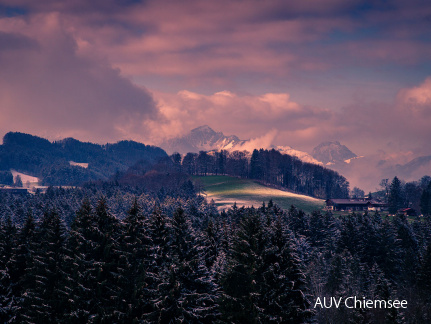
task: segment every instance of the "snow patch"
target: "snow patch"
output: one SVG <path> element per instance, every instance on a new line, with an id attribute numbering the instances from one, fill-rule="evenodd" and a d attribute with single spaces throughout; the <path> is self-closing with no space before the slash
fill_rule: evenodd
<path id="1" fill-rule="evenodd" d="M 72 161 L 69 161 L 69 164 L 72 166 L 78 166 L 84 168 L 88 168 L 89 164 L 90 163 L 80 163 Z"/>
<path id="2" fill-rule="evenodd" d="M 363 156 L 358 156 L 348 159 L 344 160 L 345 163 L 350 164 L 351 161 L 357 159 L 365 157 Z"/>
<path id="3" fill-rule="evenodd" d="M 10 171 L 12 174 L 15 182 L 18 175 L 20 176 L 22 182 L 24 187 L 29 187 L 28 184 L 38 184 L 40 180 L 39 178 L 26 174 L 19 172 L 15 170 L 11 169 Z"/>

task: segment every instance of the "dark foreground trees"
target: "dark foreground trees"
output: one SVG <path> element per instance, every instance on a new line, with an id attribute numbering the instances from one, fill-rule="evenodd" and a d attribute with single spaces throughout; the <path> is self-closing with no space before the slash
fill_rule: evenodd
<path id="1" fill-rule="evenodd" d="M 202 199 L 154 201 L 151 208 L 131 199 L 125 209 L 125 217 L 120 218 L 113 214 L 107 199 L 93 199 L 83 199 L 70 228 L 63 223 L 67 208 L 47 206 L 41 215 L 37 215 L 37 209 L 28 209 L 10 217 L 4 217 L 0 225 L 0 321 L 6 323 L 306 323 L 428 323 L 430 318 L 431 222 L 426 218 L 412 222 L 402 216 L 384 220 L 378 213 L 354 214 L 339 218 L 319 212 L 308 215 L 292 207 L 286 213 L 271 202 L 258 208 L 234 207 L 220 213 Z M 404 299 L 408 301 L 408 309 L 330 309 L 314 308 L 317 297 L 346 297 L 351 295 L 373 299 Z M 53 190 L 52 201 L 62 201 Z M 14 225 L 13 219 L 25 219 L 22 224 Z"/>
<path id="2" fill-rule="evenodd" d="M 271 215 L 276 209 L 267 209 L 268 213 L 253 209 L 236 211 L 236 220 L 220 217 L 207 221 L 193 222 L 193 216 L 180 207 L 175 208 L 173 214 L 167 215 L 157 204 L 151 215 L 145 215 L 135 199 L 124 221 L 119 220 L 109 212 L 106 201 L 103 197 L 94 207 L 88 199 L 84 199 L 69 230 L 64 225 L 57 209 L 47 209 L 41 220 L 35 223 L 30 209 L 23 227 L 18 232 L 9 219 L 1 225 L 1 239 L 0 314 L 2 322 L 35 323 L 212 323 L 220 322 L 279 323 L 294 323 L 307 321 L 312 315 L 307 297 L 302 262 L 298 256 L 292 234 L 287 228 L 280 215 Z"/>

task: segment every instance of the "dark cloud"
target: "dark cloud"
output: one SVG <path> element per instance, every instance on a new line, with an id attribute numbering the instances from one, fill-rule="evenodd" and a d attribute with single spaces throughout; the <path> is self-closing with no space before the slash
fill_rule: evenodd
<path id="1" fill-rule="evenodd" d="M 141 128 L 144 120 L 157 118 L 157 108 L 150 93 L 143 88 L 139 88 L 121 75 L 119 70 L 114 70 L 104 58 L 79 54 L 76 42 L 64 28 L 58 15 L 51 14 L 40 16 L 28 23 L 22 22 L 14 22 L 23 34 L 1 32 L 0 41 L 8 39 L 16 50 L 0 50 L 0 61 L 2 68 L 0 75 L 0 128 L 3 134 L 11 129 L 41 134 L 49 137 L 64 136 L 76 136 L 82 139 L 99 141 L 116 140 L 125 137 L 129 137 L 131 133 L 139 133 L 143 141 L 147 133 Z"/>
<path id="2" fill-rule="evenodd" d="M 21 50 L 38 49 L 38 42 L 30 38 L 20 34 L 14 33 L 8 33 L 0 31 L 0 52 L 7 51 Z"/>

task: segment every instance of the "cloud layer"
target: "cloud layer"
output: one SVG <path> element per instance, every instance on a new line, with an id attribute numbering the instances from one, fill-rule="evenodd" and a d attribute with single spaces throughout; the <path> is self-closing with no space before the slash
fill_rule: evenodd
<path id="1" fill-rule="evenodd" d="M 99 141 L 115 140 L 138 128 L 145 137 L 142 125 L 144 120 L 157 118 L 158 111 L 150 93 L 144 89 L 136 86 L 129 80 L 123 77 L 118 70 L 113 69 L 107 61 L 78 53 L 76 41 L 63 25 L 61 17 L 55 13 L 33 15 L 29 21 L 14 18 L 0 19 L 0 64 L 1 68 L 0 79 L 0 129 L 3 133 L 10 130 L 26 131 L 50 137 L 76 136 L 83 139 Z"/>
<path id="2" fill-rule="evenodd" d="M 197 126 L 208 124 L 215 129 L 244 138 L 260 138 L 265 141 L 309 151 L 322 140 L 339 140 L 361 155 L 381 148 L 389 152 L 411 152 L 415 155 L 431 153 L 429 138 L 431 80 L 429 74 L 431 6 L 419 0 L 367 1 L 354 0 L 304 1 L 210 1 L 190 0 L 104 1 L 0 0 L 0 134 L 12 130 L 23 131 L 54 138 L 72 136 L 85 140 L 104 142 L 127 138 L 153 143 L 184 133 Z"/>

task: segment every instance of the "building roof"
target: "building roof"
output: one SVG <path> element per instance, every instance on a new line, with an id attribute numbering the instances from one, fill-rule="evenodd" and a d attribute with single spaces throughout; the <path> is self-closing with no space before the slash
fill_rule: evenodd
<path id="1" fill-rule="evenodd" d="M 326 200 L 327 204 L 332 202 L 332 204 L 339 205 L 362 205 L 364 206 L 369 204 L 374 205 L 384 205 L 384 203 L 374 200 L 359 199 L 355 199 L 351 198 L 353 199 L 328 199 Z"/>

